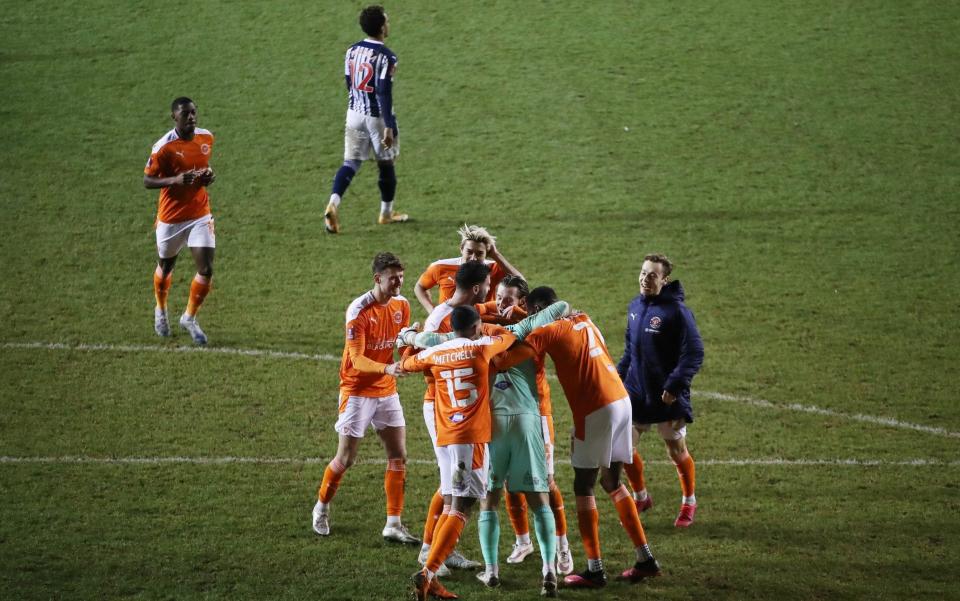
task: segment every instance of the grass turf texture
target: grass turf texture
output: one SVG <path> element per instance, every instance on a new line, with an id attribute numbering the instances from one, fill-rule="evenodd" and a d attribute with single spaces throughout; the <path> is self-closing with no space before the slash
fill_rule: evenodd
<path id="1" fill-rule="evenodd" d="M 6 226 L 0 241 L 0 312 L 4 340 L 173 346 L 190 343 L 185 334 L 160 342 L 151 329 L 154 193 L 143 190 L 139 176 L 151 144 L 170 127 L 166 106 L 183 93 L 198 101 L 201 125 L 217 135 L 211 196 L 219 235 L 214 290 L 199 317 L 215 346 L 340 354 L 344 306 L 369 286 L 369 262 L 376 250 L 391 249 L 408 263 L 406 294 L 430 260 L 456 255 L 455 228 L 464 221 L 486 224 L 500 239 L 502 251 L 537 284 L 547 283 L 592 315 L 618 356 L 626 302 L 635 294 L 640 253 L 658 249 L 674 257 L 707 344 L 707 363 L 695 387 L 960 430 L 951 369 L 956 363 L 960 288 L 956 119 L 959 87 L 958 8 L 931 2 L 811 3 L 791 7 L 742 2 L 689 4 L 569 3 L 404 4 L 391 7 L 391 46 L 400 56 L 396 93 L 402 144 L 397 207 L 415 218 L 407 227 L 378 228 L 375 167 L 364 166 L 343 202 L 343 236 L 323 236 L 321 212 L 342 153 L 342 51 L 357 38 L 356 5 L 203 3 L 182 17 L 156 4 L 4 2 L 0 25 L 0 121 L 4 129 L 0 199 Z M 307 527 L 321 464 L 283 463 L 274 465 L 0 464 L 0 592 L 8 598 L 397 598 L 413 568 L 415 551 L 382 545 L 382 465 L 351 469 L 334 505 L 332 538 L 317 541 Z M 658 505 L 644 521 L 667 576 L 639 589 L 611 585 L 605 598 L 954 598 L 958 547 L 957 466 L 700 466 L 698 523 L 687 533 L 672 529 L 678 487 L 671 466 L 653 463 L 648 479 Z M 328 458 L 335 450 L 336 363 L 213 355 L 1 349 L 0 358 L 0 456 Z M 690 440 L 695 458 L 957 460 L 958 439 L 815 415 L 700 399 Z M 448 583 L 467 598 L 528 599 L 539 573 L 535 556 L 519 567 L 505 565 L 509 528 L 503 515 L 504 589 L 488 594 L 468 575 Z M 431 457 L 417 402 L 422 386 L 412 378 L 402 382 L 412 459 Z M 406 522 L 417 531 L 434 481 L 430 466 L 413 463 L 409 473 Z M 623 569 L 630 553 L 608 500 L 600 499 L 604 553 L 612 569 Z M 171 295 L 172 315 L 184 306 L 192 264 L 182 256 Z M 559 387 L 554 385 L 559 433 L 570 424 Z M 568 466 L 557 466 L 568 507 L 574 507 Z M 480 556 L 472 521 L 461 543 L 470 556 Z M 652 436 L 641 443 L 648 460 L 665 456 Z M 568 513 L 578 568 L 584 564 L 572 510 Z M 378 444 L 370 439 L 362 457 L 378 459 Z M 596 595 L 562 591 L 570 599 Z"/>

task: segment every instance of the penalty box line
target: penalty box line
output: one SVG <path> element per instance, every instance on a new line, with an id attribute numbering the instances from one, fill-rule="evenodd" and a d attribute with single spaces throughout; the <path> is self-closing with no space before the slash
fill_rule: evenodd
<path id="1" fill-rule="evenodd" d="M 327 362 L 341 362 L 341 357 L 329 354 L 314 354 L 254 349 L 243 349 L 223 347 L 169 346 L 94 344 L 78 344 L 35 342 L 2 342 L 0 348 L 79 351 L 92 351 L 137 353 L 144 352 L 213 354 L 295 360 L 307 360 Z M 914 431 L 949 438 L 960 438 L 960 432 L 948 430 L 940 427 L 914 423 L 886 417 L 861 414 L 849 414 L 815 406 L 796 403 L 778 403 L 767 400 L 710 391 L 702 391 L 694 389 L 692 393 L 693 397 L 726 402 L 733 402 L 766 409 L 775 409 L 826 416 L 864 423 Z"/>
<path id="2" fill-rule="evenodd" d="M 51 456 L 0 456 L 0 465 L 30 464 L 77 465 L 293 465 L 325 465 L 331 458 L 315 457 L 300 458 L 290 457 L 252 457 L 238 456 L 204 457 L 200 456 L 140 457 Z M 779 467 L 960 467 L 960 461 L 943 461 L 935 459 L 913 459 L 897 460 L 845 458 L 825 459 L 743 458 L 705 459 L 696 461 L 698 466 L 739 467 L 764 466 Z M 426 459 L 408 458 L 407 463 L 417 465 L 436 465 L 436 459 Z M 358 460 L 358 465 L 386 465 L 385 459 Z M 674 466 L 669 460 L 644 460 L 645 465 Z M 570 465 L 570 459 L 560 459 L 555 462 L 562 465 Z"/>

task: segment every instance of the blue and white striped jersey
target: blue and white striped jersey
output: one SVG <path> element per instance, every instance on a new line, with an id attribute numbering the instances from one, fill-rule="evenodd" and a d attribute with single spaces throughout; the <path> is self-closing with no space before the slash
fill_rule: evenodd
<path id="1" fill-rule="evenodd" d="M 383 117 L 386 125 L 396 130 L 396 121 L 393 113 L 392 98 L 392 82 L 398 59 L 396 55 L 380 41 L 366 39 L 351 46 L 347 51 L 345 57 L 345 76 L 349 99 L 348 109 L 374 117 Z"/>

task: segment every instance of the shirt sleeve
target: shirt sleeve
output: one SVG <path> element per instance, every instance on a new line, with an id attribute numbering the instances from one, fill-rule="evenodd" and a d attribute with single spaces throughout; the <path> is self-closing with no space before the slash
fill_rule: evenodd
<path id="1" fill-rule="evenodd" d="M 415 355 L 412 355 L 404 359 L 401 363 L 401 367 L 404 371 L 411 372 L 422 372 L 432 366 L 432 363 L 427 360 L 427 351 L 423 351 Z"/>
<path id="2" fill-rule="evenodd" d="M 396 120 L 393 113 L 392 100 L 392 90 L 393 76 L 396 68 L 397 60 L 396 56 L 392 55 L 386 55 L 380 62 L 378 72 L 376 75 L 377 80 L 376 87 L 376 96 L 380 108 L 380 112 L 385 124 L 396 132 L 397 128 Z"/>
<path id="3" fill-rule="evenodd" d="M 430 265 L 420 277 L 418 280 L 418 284 L 425 289 L 430 289 L 438 284 L 436 269 L 434 265 Z"/>
<path id="4" fill-rule="evenodd" d="M 668 377 L 664 385 L 664 389 L 674 394 L 690 387 L 693 378 L 699 370 L 702 364 L 704 356 L 704 347 L 692 312 L 686 306 L 681 306 L 678 314 L 682 324 L 680 332 L 681 339 L 680 344 L 680 356 L 677 366 Z"/>
<path id="5" fill-rule="evenodd" d="M 535 349 L 525 342 L 519 342 L 507 351 L 495 356 L 492 360 L 492 366 L 497 371 L 505 371 L 521 363 L 526 360 L 535 358 L 538 354 Z"/>
<path id="6" fill-rule="evenodd" d="M 346 330 L 347 349 L 353 368 L 362 373 L 373 373 L 384 374 L 388 365 L 374 361 L 363 354 L 366 346 L 365 337 L 364 324 L 362 320 L 359 319 L 348 322 Z"/>
<path id="7" fill-rule="evenodd" d="M 518 340 L 523 340 L 534 330 L 540 327 L 548 324 L 568 314 L 569 310 L 569 304 L 564 301 L 558 301 L 545 309 L 533 315 L 528 317 L 513 325 L 507 328 L 516 335 Z"/>
<path id="8" fill-rule="evenodd" d="M 488 343 L 483 346 L 483 355 L 489 360 L 510 348 L 516 341 L 516 337 L 505 329 L 503 332 L 497 335 L 487 337 Z"/>
<path id="9" fill-rule="evenodd" d="M 438 345 L 457 337 L 455 332 L 450 332 L 441 334 L 434 332 L 419 332 L 415 338 L 413 346 L 423 349 Z"/>
<path id="10" fill-rule="evenodd" d="M 144 168 L 144 174 L 153 177 L 159 177 L 162 171 L 161 164 L 161 158 L 162 148 L 156 152 L 152 152 Z"/>
<path id="11" fill-rule="evenodd" d="M 626 381 L 627 376 L 631 362 L 632 350 L 631 324 L 630 319 L 630 306 L 628 306 L 627 317 L 627 321 L 625 331 L 625 341 L 623 354 L 617 366 L 618 375 L 622 381 Z"/>

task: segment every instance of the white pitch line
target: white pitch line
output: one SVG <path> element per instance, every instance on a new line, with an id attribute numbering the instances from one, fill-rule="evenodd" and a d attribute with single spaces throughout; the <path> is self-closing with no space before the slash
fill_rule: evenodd
<path id="1" fill-rule="evenodd" d="M 240 349 L 224 347 L 168 346 L 92 344 L 76 344 L 33 342 L 2 342 L 0 348 L 83 351 L 138 352 L 183 353 L 208 353 L 229 355 L 332 362 L 339 362 L 341 357 L 329 354 L 312 354 L 252 349 Z M 693 390 L 693 397 L 744 404 L 762 408 L 784 410 L 822 415 L 877 425 L 910 430 L 950 438 L 960 438 L 960 432 L 948 430 L 941 427 L 919 424 L 886 417 L 861 414 L 849 414 L 815 406 L 796 403 L 777 403 L 767 400 L 709 391 Z"/>
<path id="2" fill-rule="evenodd" d="M 331 459 L 318 457 L 297 458 L 289 457 L 245 457 L 241 456 L 203 457 L 174 456 L 168 457 L 104 457 L 82 456 L 0 456 L 0 464 L 41 464 L 152 465 L 182 464 L 195 465 L 221 465 L 240 464 L 275 465 L 326 464 Z M 863 459 L 848 458 L 841 459 L 733 458 L 698 460 L 697 466 L 765 466 L 812 467 L 824 466 L 847 467 L 919 467 L 931 466 L 950 467 L 960 467 L 960 461 L 945 461 L 921 458 L 901 460 Z M 435 459 L 419 459 L 409 458 L 408 463 L 416 465 L 436 465 Z M 384 459 L 370 459 L 357 462 L 368 465 L 382 465 L 386 463 Z M 672 462 L 665 460 L 646 460 L 645 464 L 674 466 Z M 559 464 L 569 465 L 569 460 L 557 460 Z"/>

